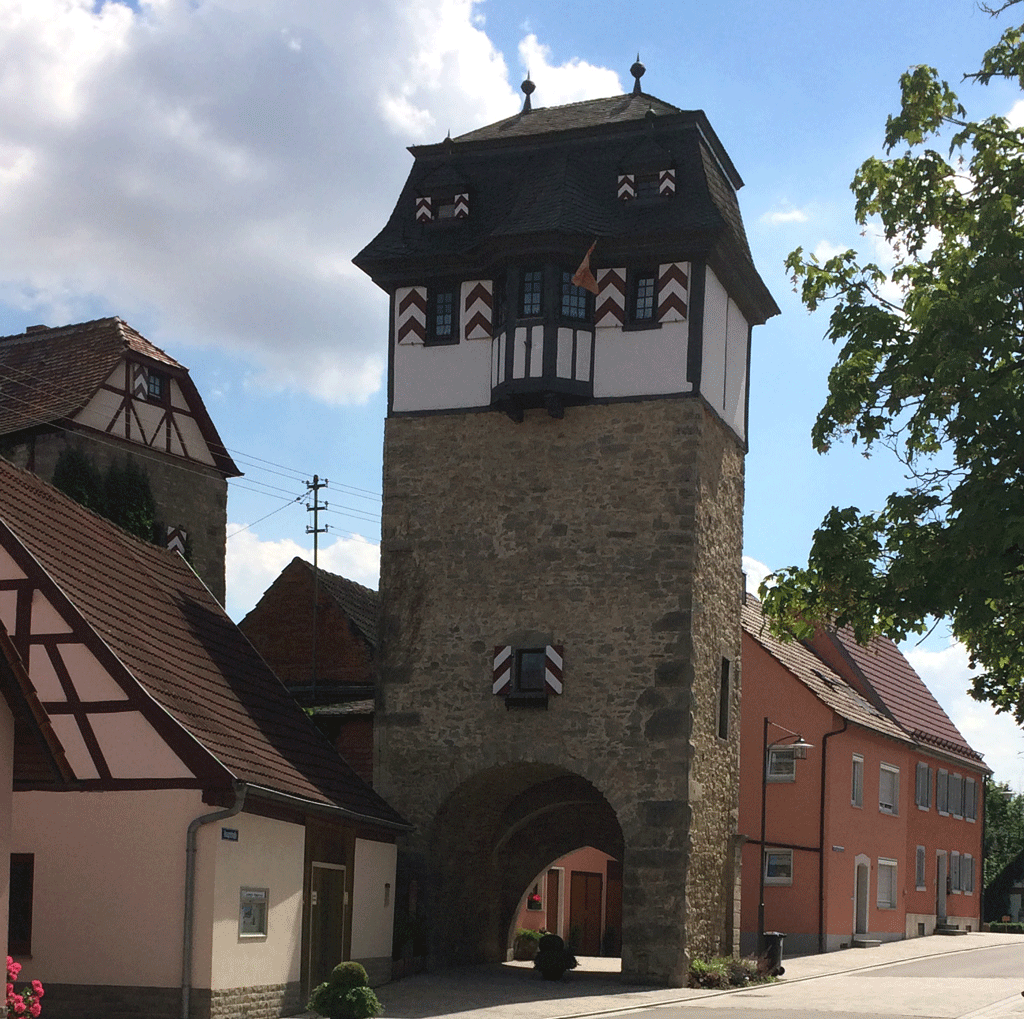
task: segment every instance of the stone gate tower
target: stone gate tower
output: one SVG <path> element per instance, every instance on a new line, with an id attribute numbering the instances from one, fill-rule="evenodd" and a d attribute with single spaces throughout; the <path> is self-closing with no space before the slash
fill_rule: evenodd
<path id="1" fill-rule="evenodd" d="M 529 81 L 521 114 L 439 144 L 413 147 L 413 169 L 386 228 L 354 259 L 391 297 L 382 544 L 382 679 L 376 716 L 375 779 L 379 791 L 419 828 L 407 849 L 398 902 L 427 924 L 431 957 L 438 963 L 504 959 L 514 918 L 533 877 L 563 853 L 590 844 L 622 860 L 622 949 L 624 978 L 681 986 L 690 955 L 731 947 L 735 888 L 743 471 L 751 327 L 779 311 L 751 262 L 736 199 L 741 180 L 702 111 L 684 111 L 641 91 L 639 62 L 633 94 L 532 110 Z"/>

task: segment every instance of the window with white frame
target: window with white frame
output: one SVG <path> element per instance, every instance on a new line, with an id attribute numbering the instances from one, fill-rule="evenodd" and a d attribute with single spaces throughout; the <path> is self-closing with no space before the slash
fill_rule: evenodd
<path id="1" fill-rule="evenodd" d="M 858 754 L 854 754 L 852 760 L 852 771 L 851 802 L 854 807 L 863 807 L 863 793 L 864 757 Z"/>
<path id="2" fill-rule="evenodd" d="M 962 891 L 961 878 L 961 856 L 959 852 L 953 851 L 950 855 L 950 878 L 951 892 L 958 893 Z"/>
<path id="3" fill-rule="evenodd" d="M 243 937 L 261 937 L 267 935 L 268 907 L 269 890 L 265 888 L 242 887 L 240 890 L 239 935 Z"/>
<path id="4" fill-rule="evenodd" d="M 899 769 L 894 766 L 882 763 L 880 767 L 879 790 L 879 812 L 895 815 L 899 814 Z"/>
<path id="5" fill-rule="evenodd" d="M 940 814 L 945 815 L 949 814 L 948 786 L 948 773 L 946 769 L 939 768 L 937 773 L 936 784 L 936 804 L 937 810 Z"/>
<path id="6" fill-rule="evenodd" d="M 931 768 L 923 762 L 918 762 L 916 768 L 915 803 L 921 809 L 926 810 L 930 809 L 931 797 Z"/>
<path id="7" fill-rule="evenodd" d="M 916 879 L 915 881 L 917 890 L 925 890 L 926 886 L 926 850 L 924 846 L 916 846 Z"/>
<path id="8" fill-rule="evenodd" d="M 793 885 L 793 853 L 791 849 L 767 848 L 764 851 L 764 880 L 766 885 Z"/>
<path id="9" fill-rule="evenodd" d="M 977 815 L 977 784 L 975 779 L 969 777 L 965 779 L 964 792 L 964 816 L 969 821 L 976 821 Z"/>
<path id="10" fill-rule="evenodd" d="M 949 811 L 955 818 L 963 818 L 963 777 L 959 774 L 953 773 L 949 779 Z"/>
<path id="11" fill-rule="evenodd" d="M 877 907 L 884 909 L 895 909 L 897 905 L 897 860 L 879 858 L 878 862 L 877 877 Z"/>
<path id="12" fill-rule="evenodd" d="M 965 854 L 961 860 L 961 881 L 963 892 L 969 894 L 973 894 L 975 882 L 974 859 L 970 854 Z"/>
<path id="13" fill-rule="evenodd" d="M 768 763 L 767 776 L 769 782 L 795 782 L 795 751 L 790 748 L 770 748 L 768 752 Z"/>

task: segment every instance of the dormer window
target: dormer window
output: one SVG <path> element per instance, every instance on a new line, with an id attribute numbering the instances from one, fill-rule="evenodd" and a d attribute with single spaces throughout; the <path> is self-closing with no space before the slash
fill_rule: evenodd
<path id="1" fill-rule="evenodd" d="M 446 193 L 418 197 L 416 201 L 415 218 L 418 223 L 435 223 L 466 219 L 469 215 L 469 192 Z"/>
<path id="2" fill-rule="evenodd" d="M 638 199 L 651 198 L 657 198 L 659 194 L 660 174 L 657 170 L 641 173 L 635 174 L 635 197 Z"/>
<path id="3" fill-rule="evenodd" d="M 148 373 L 147 386 L 147 397 L 150 402 L 165 402 L 167 397 L 168 383 L 168 377 L 157 371 L 150 370 Z"/>

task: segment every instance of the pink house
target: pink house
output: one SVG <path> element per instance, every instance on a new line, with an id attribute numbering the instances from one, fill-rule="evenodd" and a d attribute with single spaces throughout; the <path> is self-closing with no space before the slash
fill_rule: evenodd
<path id="1" fill-rule="evenodd" d="M 758 601 L 749 595 L 743 609 L 743 698 L 739 833 L 745 836 L 741 910 L 741 952 L 756 951 L 762 874 L 765 930 L 785 932 L 787 954 L 801 954 L 931 934 L 947 929 L 980 930 L 983 787 L 988 770 L 895 646 L 882 638 L 860 648 L 848 631 L 820 633 L 811 645 L 778 642 L 768 632 Z M 768 747 L 762 846 L 762 766 L 766 727 Z M 804 759 L 791 746 L 799 734 L 810 746 Z"/>
<path id="2" fill-rule="evenodd" d="M 80 1019 L 110 1012 L 141 1019 L 237 1019 L 251 1014 L 290 1015 L 301 1009 L 310 989 L 341 959 L 359 959 L 377 983 L 390 978 L 397 836 L 410 826 L 345 763 L 307 717 L 179 554 L 136 539 L 70 500 L 32 474 L 0 460 L 0 683 L 13 719 L 0 707 L 0 848 L 11 856 L 9 946 L 25 965 L 23 977 L 42 980 L 47 989 L 45 1014 L 53 1019 Z M 11 746 L 28 748 L 18 769 L 10 776 Z"/>

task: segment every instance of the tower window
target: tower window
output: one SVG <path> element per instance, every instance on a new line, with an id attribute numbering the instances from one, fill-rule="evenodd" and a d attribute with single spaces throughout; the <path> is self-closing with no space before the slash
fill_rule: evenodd
<path id="1" fill-rule="evenodd" d="M 458 343 L 457 286 L 450 286 L 430 291 L 428 330 L 425 342 L 432 345 L 453 344 Z"/>
<path id="2" fill-rule="evenodd" d="M 519 692 L 543 692 L 544 688 L 546 656 L 545 649 L 533 649 L 521 650 L 516 653 L 516 663 L 514 681 L 514 691 Z"/>
<path id="3" fill-rule="evenodd" d="M 521 293 L 521 316 L 526 317 L 540 316 L 542 310 L 543 272 L 540 268 L 523 271 Z"/>
<path id="4" fill-rule="evenodd" d="M 576 320 L 587 320 L 589 310 L 588 291 L 573 284 L 572 280 L 573 272 L 563 270 L 562 278 L 561 314 L 564 317 Z"/>
<path id="5" fill-rule="evenodd" d="M 636 173 L 635 178 L 636 195 L 637 199 L 650 198 L 655 198 L 659 197 L 660 175 L 659 171 Z"/>
<path id="6" fill-rule="evenodd" d="M 632 279 L 632 285 L 630 289 L 630 321 L 635 324 L 649 324 L 655 322 L 657 310 L 657 272 L 645 269 L 636 271 Z"/>
<path id="7" fill-rule="evenodd" d="M 157 371 L 149 370 L 147 382 L 147 396 L 149 401 L 156 402 L 164 402 L 167 397 L 167 393 L 168 381 L 166 376 Z"/>
<path id="8" fill-rule="evenodd" d="M 719 702 L 718 735 L 720 739 L 727 739 L 729 735 L 730 677 L 730 661 L 723 657 L 721 663 Z"/>

